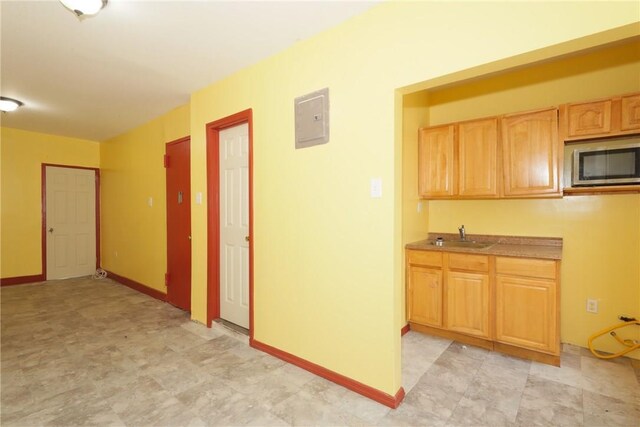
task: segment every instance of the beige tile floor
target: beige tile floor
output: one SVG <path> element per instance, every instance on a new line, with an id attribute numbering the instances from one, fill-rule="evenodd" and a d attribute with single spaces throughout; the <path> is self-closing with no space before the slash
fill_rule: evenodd
<path id="1" fill-rule="evenodd" d="M 248 347 L 246 340 L 219 327 L 210 329 L 190 321 L 187 313 L 110 281 L 84 278 L 1 288 L 1 426 L 97 426 L 301 425 L 522 426 L 640 426 L 640 364 L 627 358 L 603 362 L 581 348 L 566 346 L 559 369 L 412 332 L 403 337 L 403 384 L 407 394 L 403 404 L 394 411 L 287 363 Z"/>

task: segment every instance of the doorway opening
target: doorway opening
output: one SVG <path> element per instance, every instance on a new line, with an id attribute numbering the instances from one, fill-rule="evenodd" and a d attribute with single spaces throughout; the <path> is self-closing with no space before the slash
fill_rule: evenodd
<path id="1" fill-rule="evenodd" d="M 207 260 L 207 326 L 211 328 L 211 322 L 215 319 L 222 319 L 249 330 L 250 341 L 253 339 L 253 284 L 254 280 L 253 267 L 253 207 L 252 110 L 249 109 L 207 124 L 207 223 L 208 227 L 207 244 L 208 255 Z"/>
<path id="2" fill-rule="evenodd" d="M 43 163 L 41 168 L 42 184 L 42 263 L 43 279 L 50 280 L 85 276 L 93 274 L 100 265 L 100 197 L 99 168 L 94 168 Z"/>

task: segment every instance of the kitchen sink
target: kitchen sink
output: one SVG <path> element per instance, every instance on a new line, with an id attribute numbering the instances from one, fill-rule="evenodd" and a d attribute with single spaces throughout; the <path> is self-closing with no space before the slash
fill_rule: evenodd
<path id="1" fill-rule="evenodd" d="M 462 248 L 481 249 L 485 249 L 495 244 L 491 242 L 462 241 L 447 241 L 441 240 L 443 241 L 431 241 L 430 244 L 437 247 Z"/>

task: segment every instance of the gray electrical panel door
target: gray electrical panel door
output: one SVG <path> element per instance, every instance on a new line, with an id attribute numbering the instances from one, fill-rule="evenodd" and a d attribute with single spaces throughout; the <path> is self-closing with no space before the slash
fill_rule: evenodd
<path id="1" fill-rule="evenodd" d="M 304 148 L 329 142 L 329 92 L 328 87 L 306 95 L 295 98 L 295 149 Z"/>

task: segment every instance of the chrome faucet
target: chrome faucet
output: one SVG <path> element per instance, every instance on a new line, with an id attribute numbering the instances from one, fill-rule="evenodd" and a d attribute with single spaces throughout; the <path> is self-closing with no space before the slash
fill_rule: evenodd
<path id="1" fill-rule="evenodd" d="M 466 231 L 464 225 L 462 225 L 462 226 L 458 228 L 460 237 L 461 242 L 462 241 L 466 241 Z"/>

